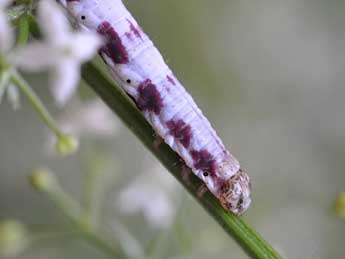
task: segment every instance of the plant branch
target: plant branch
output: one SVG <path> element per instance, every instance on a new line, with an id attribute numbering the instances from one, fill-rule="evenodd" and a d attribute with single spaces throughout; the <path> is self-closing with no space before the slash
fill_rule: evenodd
<path id="1" fill-rule="evenodd" d="M 83 189 L 83 205 L 85 212 L 84 216 L 86 221 L 91 225 L 98 227 L 102 208 L 102 202 L 104 198 L 108 183 L 107 182 L 107 174 L 105 169 L 107 161 L 102 156 L 97 156 L 92 159 L 87 159 L 88 161 L 86 169 L 86 174 Z"/>
<path id="2" fill-rule="evenodd" d="M 29 25 L 28 18 L 27 14 L 23 14 L 19 19 L 18 31 L 18 35 L 17 39 L 16 44 L 17 47 L 23 45 L 28 41 L 29 37 Z"/>
<path id="3" fill-rule="evenodd" d="M 190 193 L 218 223 L 243 249 L 248 256 L 255 259 L 277 259 L 281 258 L 279 254 L 257 233 L 242 219 L 232 214 L 225 211 L 214 196 L 208 192 L 201 198 L 198 197 L 198 190 L 202 183 L 194 174 L 190 174 L 190 181 L 185 182 L 181 174 L 184 164 L 179 157 L 168 145 L 164 144 L 160 145 L 159 148 L 154 148 L 154 144 L 156 134 L 140 112 L 133 104 L 126 94 L 116 86 L 97 66 L 91 62 L 86 64 L 82 68 L 82 77 L 87 83 L 122 120 L 127 126 L 160 161 L 168 170 Z M 35 19 L 31 17 L 30 23 L 30 31 L 37 35 L 38 31 Z"/>
<path id="4" fill-rule="evenodd" d="M 17 71 L 13 71 L 11 75 L 11 79 L 14 84 L 17 85 L 26 96 L 34 108 L 41 117 L 42 119 L 51 130 L 59 137 L 66 135 L 61 132 L 61 131 L 52 117 L 39 98 L 27 82 L 22 77 Z"/>
<path id="5" fill-rule="evenodd" d="M 119 116 L 128 127 L 143 143 L 161 162 L 170 172 L 199 202 L 204 208 L 243 249 L 251 258 L 264 259 L 268 258 L 273 259 L 281 258 L 275 250 L 261 237 L 240 218 L 232 214 L 225 211 L 220 205 L 218 201 L 212 194 L 208 192 L 200 199 L 197 193 L 199 188 L 202 184 L 201 180 L 192 174 L 188 182 L 184 182 L 181 172 L 184 164 L 176 153 L 167 145 L 163 143 L 158 149 L 153 146 L 156 135 L 152 128 L 127 96 L 114 84 L 112 80 L 108 79 L 97 66 L 92 63 L 88 63 L 82 67 L 82 77 L 114 112 Z"/>
<path id="6" fill-rule="evenodd" d="M 41 169 L 35 172 L 31 175 L 29 179 L 32 186 L 37 190 L 45 194 L 52 202 L 64 215 L 70 222 L 73 228 L 74 232 L 69 232 L 74 234 L 80 238 L 86 241 L 95 247 L 104 252 L 113 258 L 128 258 L 123 252 L 122 248 L 113 243 L 111 243 L 104 239 L 94 228 L 84 221 L 83 215 L 83 211 L 80 205 L 62 189 L 55 177 L 51 172 Z"/>

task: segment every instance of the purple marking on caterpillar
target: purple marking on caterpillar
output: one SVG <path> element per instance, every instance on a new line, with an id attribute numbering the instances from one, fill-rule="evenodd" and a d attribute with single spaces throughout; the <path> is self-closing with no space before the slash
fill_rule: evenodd
<path id="1" fill-rule="evenodd" d="M 126 32 L 125 34 L 127 38 L 131 40 L 132 38 L 132 34 L 130 32 Z"/>
<path id="2" fill-rule="evenodd" d="M 251 201 L 250 196 L 250 180 L 247 174 L 240 167 L 239 163 L 224 146 L 214 129 L 193 100 L 165 63 L 161 55 L 147 36 L 139 27 L 134 19 L 120 0 L 79 0 L 67 2 L 67 9 L 81 27 L 87 30 L 96 31 L 105 36 L 106 42 L 101 51 L 102 56 L 117 84 L 122 87 L 133 100 L 156 132 L 184 161 L 197 177 L 201 179 L 224 208 L 240 216 L 248 208 Z M 141 40 L 133 40 L 138 37 Z"/>
<path id="3" fill-rule="evenodd" d="M 176 82 L 175 81 L 171 76 L 167 75 L 166 77 L 169 82 L 173 85 L 176 86 Z"/>
<path id="4" fill-rule="evenodd" d="M 140 109 L 144 111 L 149 111 L 154 112 L 157 116 L 160 113 L 163 106 L 162 100 L 160 94 L 157 90 L 156 86 L 152 83 L 150 79 L 147 79 L 139 85 L 138 90 L 139 96 L 137 100 L 137 104 Z"/>
<path id="5" fill-rule="evenodd" d="M 122 43 L 122 41 L 118 34 L 114 29 L 109 22 L 105 21 L 98 26 L 97 31 L 106 38 L 106 45 L 101 48 L 102 53 L 103 52 L 112 59 L 115 64 L 124 64 L 128 63 L 129 59 L 128 58 L 128 54 L 125 47 Z"/>
<path id="6" fill-rule="evenodd" d="M 142 37 L 139 29 L 136 27 L 134 25 L 128 18 L 127 21 L 129 23 L 130 29 L 134 34 L 135 36 L 141 39 L 142 39 Z"/>
<path id="7" fill-rule="evenodd" d="M 186 148 L 188 148 L 189 147 L 192 135 L 191 131 L 191 127 L 188 125 L 182 120 L 175 121 L 171 120 L 166 122 L 167 126 L 169 129 L 170 130 L 169 133 L 173 136 Z"/>
<path id="8" fill-rule="evenodd" d="M 208 176 L 209 173 L 211 175 L 209 176 L 214 176 L 216 172 L 216 162 L 212 155 L 206 150 L 202 149 L 204 150 L 197 151 L 193 150 L 192 152 L 191 150 L 191 155 L 194 161 L 194 166 L 195 168 L 203 171 L 204 172 L 204 176 Z"/>

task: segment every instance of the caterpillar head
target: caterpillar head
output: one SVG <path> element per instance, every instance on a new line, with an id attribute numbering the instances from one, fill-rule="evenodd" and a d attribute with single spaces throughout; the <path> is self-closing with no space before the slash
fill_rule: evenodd
<path id="1" fill-rule="evenodd" d="M 251 202 L 250 196 L 250 192 L 251 186 L 249 177 L 246 172 L 245 172 L 240 169 L 236 174 L 226 181 L 221 185 L 220 192 L 218 195 L 218 199 L 220 200 L 221 204 L 225 209 L 230 211 L 237 215 L 241 215 L 248 209 Z"/>

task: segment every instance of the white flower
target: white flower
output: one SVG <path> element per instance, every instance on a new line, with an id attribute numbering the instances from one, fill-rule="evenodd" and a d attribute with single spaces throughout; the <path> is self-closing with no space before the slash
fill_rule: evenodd
<path id="1" fill-rule="evenodd" d="M 83 134 L 87 134 L 92 135 L 97 137 L 108 138 L 114 136 L 119 130 L 119 124 L 116 119 L 116 118 L 106 105 L 100 100 L 95 100 L 97 101 L 92 101 L 79 105 L 74 109 L 70 109 L 57 120 L 59 125 L 64 131 L 75 136 L 80 136 Z"/>
<path id="2" fill-rule="evenodd" d="M 70 136 L 74 136 L 78 138 L 85 136 L 99 139 L 100 140 L 108 139 L 119 134 L 121 128 L 118 120 L 105 104 L 99 100 L 84 102 L 82 103 L 77 101 L 72 104 L 67 111 L 62 113 L 57 119 L 57 123 L 62 131 Z M 56 148 L 56 135 L 51 132 L 50 131 L 47 137 L 46 147 L 48 155 L 55 155 L 55 151 L 51 152 Z"/>
<path id="3" fill-rule="evenodd" d="M 148 171 L 141 175 L 133 182 L 126 187 L 120 194 L 117 200 L 117 204 L 122 212 L 126 214 L 131 214 L 139 212 L 143 213 L 144 216 L 148 223 L 154 227 L 163 228 L 168 228 L 173 222 L 176 210 L 175 205 L 172 199 L 172 195 L 174 192 L 176 185 L 174 179 L 165 172 L 161 166 Z"/>
<path id="4" fill-rule="evenodd" d="M 63 105 L 71 97 L 75 90 L 80 77 L 80 64 L 92 58 L 102 43 L 101 39 L 96 33 L 86 32 L 72 32 L 67 19 L 62 11 L 54 1 L 50 0 L 43 0 L 39 2 L 38 11 L 38 18 L 45 40 L 42 42 L 35 42 L 22 47 L 14 52 L 10 57 L 11 63 L 29 72 L 36 72 L 50 68 L 52 73 L 51 80 L 51 86 L 54 97 L 59 105 Z"/>
<path id="5" fill-rule="evenodd" d="M 4 53 L 8 51 L 12 47 L 14 40 L 12 30 L 9 23 L 8 22 L 6 14 L 4 10 L 8 5 L 10 2 L 10 0 L 0 0 L 0 53 Z"/>

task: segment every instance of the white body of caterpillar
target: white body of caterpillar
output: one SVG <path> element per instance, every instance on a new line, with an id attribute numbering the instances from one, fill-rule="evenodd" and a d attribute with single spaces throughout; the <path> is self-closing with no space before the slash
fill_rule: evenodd
<path id="1" fill-rule="evenodd" d="M 121 86 L 134 101 L 145 117 L 155 130 L 173 150 L 179 154 L 186 164 L 205 183 L 208 188 L 219 200 L 224 208 L 229 210 L 238 215 L 242 214 L 250 206 L 250 181 L 248 175 L 240 169 L 239 163 L 224 146 L 217 134 L 185 89 L 175 77 L 164 61 L 161 55 L 148 37 L 140 28 L 135 20 L 120 0 L 67 0 L 67 9 L 69 13 L 80 27 L 86 30 L 96 31 L 105 37 L 105 44 L 100 50 L 100 54 L 107 65 L 116 83 Z"/>

